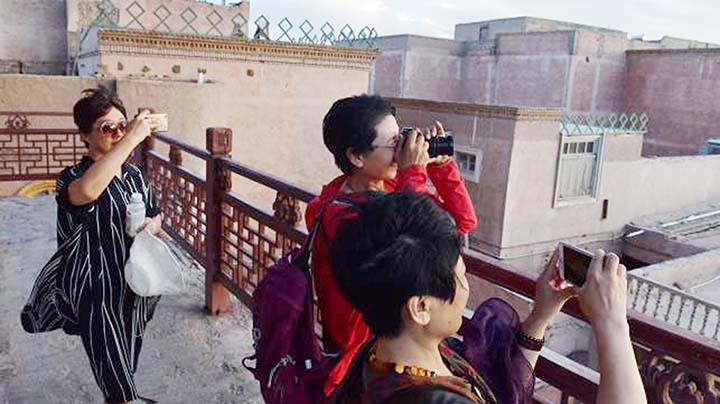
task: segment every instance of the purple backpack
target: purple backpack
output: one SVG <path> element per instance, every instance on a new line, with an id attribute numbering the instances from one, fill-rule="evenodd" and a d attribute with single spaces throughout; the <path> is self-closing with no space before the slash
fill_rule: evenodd
<path id="1" fill-rule="evenodd" d="M 327 355 L 322 351 L 316 334 L 312 300 L 313 296 L 312 280 L 309 263 L 315 236 L 321 225 L 323 208 L 318 215 L 316 222 L 301 249 L 297 249 L 283 257 L 266 271 L 265 277 L 261 280 L 252 296 L 254 355 L 242 359 L 243 366 L 251 372 L 260 383 L 262 395 L 266 404 L 312 404 L 324 402 L 323 387 L 334 362 L 332 355 Z M 342 201 L 349 204 L 355 203 L 347 198 L 337 198 L 329 202 Z M 254 367 L 245 362 L 255 360 Z"/>

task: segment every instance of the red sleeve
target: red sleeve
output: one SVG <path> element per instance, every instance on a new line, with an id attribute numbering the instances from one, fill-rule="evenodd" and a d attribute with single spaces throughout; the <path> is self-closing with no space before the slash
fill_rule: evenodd
<path id="1" fill-rule="evenodd" d="M 441 206 L 450 213 L 456 223 L 456 227 L 460 233 L 465 234 L 469 233 L 477 227 L 478 221 L 473 202 L 465 185 L 464 179 L 458 168 L 457 164 L 454 160 L 450 160 L 442 164 L 429 164 L 427 171 L 430 178 L 438 193 Z"/>
<path id="2" fill-rule="evenodd" d="M 421 165 L 413 165 L 399 170 L 397 177 L 394 179 L 384 181 L 384 188 L 388 192 L 408 190 L 417 193 L 428 194 L 426 186 L 428 175 L 426 167 Z"/>

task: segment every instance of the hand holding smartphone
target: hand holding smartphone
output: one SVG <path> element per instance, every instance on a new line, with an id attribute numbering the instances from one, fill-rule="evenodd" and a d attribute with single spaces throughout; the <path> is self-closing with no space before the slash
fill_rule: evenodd
<path id="1" fill-rule="evenodd" d="M 153 113 L 151 114 L 147 114 L 145 118 L 149 124 L 152 132 L 164 132 L 168 131 L 168 113 Z"/>

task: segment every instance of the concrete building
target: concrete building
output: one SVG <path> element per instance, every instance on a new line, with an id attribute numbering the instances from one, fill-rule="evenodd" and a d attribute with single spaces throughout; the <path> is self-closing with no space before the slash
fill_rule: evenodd
<path id="1" fill-rule="evenodd" d="M 67 54 L 67 30 L 66 5 L 65 0 L 32 1 L 12 0 L 1 0 L 0 6 L 0 73 L 65 74 L 68 59 Z"/>
<path id="2" fill-rule="evenodd" d="M 720 176 L 707 174 L 720 171 L 720 155 L 645 158 L 641 154 L 646 122 L 642 116 L 568 114 L 559 109 L 522 108 L 393 98 L 401 125 L 426 127 L 438 119 L 452 130 L 456 144 L 456 156 L 476 206 L 480 221 L 479 228 L 469 236 L 471 248 L 510 262 L 516 267 L 533 270 L 540 268 L 548 253 L 563 239 L 590 248 L 601 247 L 623 254 L 626 236 L 639 228 L 627 225 L 651 215 L 661 215 L 699 205 L 720 201 Z M 665 259 L 687 255 L 701 250 L 689 247 L 673 252 L 664 238 L 644 250 L 666 251 Z M 658 262 L 640 253 L 637 241 L 643 237 L 635 237 L 627 252 L 639 263 Z"/>
<path id="3" fill-rule="evenodd" d="M 73 74 L 78 71 L 77 58 L 82 43 L 95 25 L 117 28 L 204 35 L 219 35 L 248 36 L 249 1 L 240 1 L 232 5 L 220 5 L 190 0 L 48 0 L 39 1 L 2 0 L 0 19 L 0 73 L 46 74 L 57 75 Z"/>
<path id="4" fill-rule="evenodd" d="M 380 37 L 377 43 L 382 52 L 371 73 L 371 91 L 385 96 L 466 103 L 564 109 L 568 111 L 597 113 L 645 111 L 651 119 L 643 148 L 643 155 L 693 155 L 707 148 L 707 139 L 720 133 L 720 99 L 714 95 L 720 93 L 720 68 L 720 51 L 718 45 L 667 37 L 654 41 L 628 38 L 626 32 L 564 22 L 524 17 L 456 25 L 454 40 L 407 35 Z"/>

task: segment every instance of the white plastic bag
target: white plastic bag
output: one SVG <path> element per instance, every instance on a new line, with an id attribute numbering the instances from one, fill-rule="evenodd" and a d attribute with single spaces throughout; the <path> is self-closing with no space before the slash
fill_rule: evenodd
<path id="1" fill-rule="evenodd" d="M 168 247 L 162 240 L 155 236 L 146 229 L 139 233 L 135 238 L 130 251 L 130 255 L 124 269 L 126 281 L 132 290 L 139 296 L 150 296 L 180 294 L 185 291 L 185 281 L 181 266 L 177 261 Z"/>

